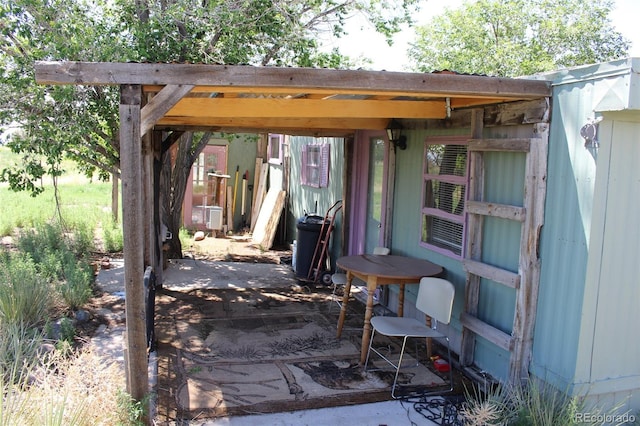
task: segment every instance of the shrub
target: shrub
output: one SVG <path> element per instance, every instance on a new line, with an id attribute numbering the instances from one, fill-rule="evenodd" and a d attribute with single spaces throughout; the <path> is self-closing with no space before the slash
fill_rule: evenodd
<path id="1" fill-rule="evenodd" d="M 477 392 L 473 395 L 468 395 L 467 404 L 461 413 L 465 421 L 464 425 L 473 426 L 511 425 L 524 426 L 553 426 L 560 425 L 567 426 L 588 424 L 593 426 L 607 424 L 596 419 L 600 417 L 606 418 L 610 415 L 616 415 L 619 407 L 612 407 L 607 414 L 599 407 L 587 406 L 585 397 L 573 396 L 566 392 L 561 391 L 549 384 L 531 379 L 525 385 L 499 386 L 486 393 Z M 594 416 L 594 422 L 582 422 L 578 414 L 587 412 L 594 414 L 603 414 L 603 416 Z"/>
<path id="2" fill-rule="evenodd" d="M 91 286 L 93 279 L 93 273 L 88 263 L 83 261 L 72 261 L 64 263 L 63 270 L 64 280 L 58 285 L 57 289 L 66 305 L 72 310 L 76 310 L 83 306 L 88 301 L 92 294 Z"/>
<path id="3" fill-rule="evenodd" d="M 44 322 L 51 306 L 51 294 L 50 287 L 47 282 L 38 272 L 35 264 L 31 258 L 19 253 L 4 254 L 0 266 L 0 323 L 11 325 L 23 324 L 28 327 Z"/>
<path id="4" fill-rule="evenodd" d="M 42 334 L 34 329 L 26 326 L 22 323 L 0 323 L 0 332 L 3 336 L 0 340 L 0 379 L 5 383 L 16 383 L 22 381 L 24 376 L 28 373 L 30 369 L 37 361 L 43 338 Z"/>
<path id="5" fill-rule="evenodd" d="M 79 228 L 72 238 L 68 237 L 59 225 L 45 224 L 35 230 L 23 232 L 18 240 L 17 244 L 20 250 L 32 259 L 36 270 L 45 282 L 52 283 L 59 296 L 69 309 L 76 310 L 85 304 L 92 294 L 91 286 L 93 281 L 93 274 L 87 254 L 93 246 L 93 238 L 88 228 Z"/>
<path id="6" fill-rule="evenodd" d="M 103 225 L 102 232 L 104 247 L 106 251 L 111 253 L 115 252 L 119 252 L 123 250 L 123 239 L 122 230 L 118 223 L 112 220 L 105 225 Z"/>
<path id="7" fill-rule="evenodd" d="M 71 250 L 78 258 L 88 258 L 90 253 L 95 249 L 93 230 L 90 226 L 85 223 L 79 223 L 74 227 L 73 236 L 71 243 Z"/>

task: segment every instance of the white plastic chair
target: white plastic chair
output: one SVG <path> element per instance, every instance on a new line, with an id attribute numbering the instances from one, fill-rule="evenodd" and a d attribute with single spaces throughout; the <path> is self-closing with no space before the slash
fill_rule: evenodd
<path id="1" fill-rule="evenodd" d="M 345 286 L 347 282 L 347 275 L 344 273 L 338 272 L 331 275 L 333 288 L 332 295 L 332 302 L 334 302 L 341 307 L 342 305 L 339 299 L 340 298 L 336 298 L 336 292 L 337 286 Z M 375 247 L 373 251 L 373 255 L 387 255 L 390 253 L 390 249 L 386 247 Z"/>
<path id="2" fill-rule="evenodd" d="M 396 369 L 395 377 L 393 383 L 391 393 L 393 398 L 396 398 L 395 393 L 398 378 L 408 338 L 433 338 L 446 340 L 449 366 L 449 381 L 450 387 L 449 391 L 453 391 L 453 376 L 449 338 L 445 335 L 436 330 L 438 321 L 447 325 L 450 321 L 455 291 L 454 287 L 449 281 L 439 278 L 423 277 L 420 282 L 416 304 L 416 308 L 432 319 L 432 328 L 414 318 L 400 317 L 376 316 L 371 319 L 372 333 L 364 369 L 367 372 L 370 354 L 374 352 L 390 365 Z M 392 337 L 401 337 L 403 340 L 398 363 L 394 363 L 373 347 L 374 338 L 376 333 Z"/>

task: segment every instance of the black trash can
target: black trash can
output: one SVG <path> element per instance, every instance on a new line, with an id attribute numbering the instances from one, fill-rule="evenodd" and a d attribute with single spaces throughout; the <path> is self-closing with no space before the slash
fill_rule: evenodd
<path id="1" fill-rule="evenodd" d="M 297 226 L 296 265 L 296 276 L 299 278 L 307 278 L 311 269 L 314 252 L 321 233 L 324 221 L 324 217 L 313 215 L 306 215 L 298 219 Z"/>

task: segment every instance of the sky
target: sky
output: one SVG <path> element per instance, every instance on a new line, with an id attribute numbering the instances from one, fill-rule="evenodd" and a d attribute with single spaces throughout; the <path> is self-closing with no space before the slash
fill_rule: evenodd
<path id="1" fill-rule="evenodd" d="M 406 54 L 409 44 L 413 39 L 414 30 L 410 29 L 403 31 L 394 38 L 394 45 L 390 48 L 382 35 L 376 33 L 373 28 L 362 21 L 352 21 L 348 27 L 352 28 L 347 37 L 343 37 L 336 42 L 342 52 L 353 58 L 368 57 L 374 62 L 365 68 L 376 70 L 399 71 L 408 71 L 408 60 Z M 640 31 L 637 26 L 640 15 L 640 0 L 615 0 L 613 10 L 611 14 L 612 22 L 615 28 L 631 41 L 629 56 L 634 57 L 640 57 Z M 416 18 L 416 25 L 421 25 L 426 23 L 434 16 L 441 14 L 447 8 L 455 9 L 462 4 L 464 0 L 427 0 Z"/>

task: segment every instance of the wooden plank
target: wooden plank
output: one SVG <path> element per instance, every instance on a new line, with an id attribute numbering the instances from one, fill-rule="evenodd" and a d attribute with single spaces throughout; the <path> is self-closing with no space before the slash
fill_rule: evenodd
<path id="1" fill-rule="evenodd" d="M 467 201 L 465 205 L 465 210 L 467 213 L 513 220 L 521 222 L 524 221 L 525 215 L 525 209 L 522 207 L 499 204 L 474 201 Z"/>
<path id="2" fill-rule="evenodd" d="M 419 119 L 424 118 L 446 118 L 446 108 L 444 100 L 414 101 L 395 100 L 391 101 L 342 99 L 334 100 L 271 98 L 182 98 L 176 105 L 167 112 L 166 116 L 213 117 L 231 118 L 256 117 L 286 118 L 290 117 L 307 118 L 378 118 L 398 117 Z"/>
<path id="3" fill-rule="evenodd" d="M 267 250 L 272 247 L 273 242 L 285 200 L 286 192 L 272 187 L 268 192 L 259 213 L 254 232 L 252 235 L 252 241 L 260 246 L 262 249 Z"/>
<path id="4" fill-rule="evenodd" d="M 140 124 L 141 112 L 141 88 L 135 84 L 120 87 L 120 151 L 123 209 L 123 234 L 125 302 L 127 344 L 127 391 L 135 401 L 142 401 L 149 391 L 148 386 L 144 287 L 143 283 L 144 269 L 145 226 L 142 202 L 143 198 L 142 163 Z"/>
<path id="5" fill-rule="evenodd" d="M 529 147 L 532 139 L 520 138 L 506 138 L 504 139 L 472 139 L 468 141 L 469 150 L 474 151 L 508 152 L 529 152 Z"/>
<path id="6" fill-rule="evenodd" d="M 142 108 L 141 127 L 141 134 L 143 135 L 153 127 L 157 121 L 161 118 L 184 96 L 191 91 L 194 86 L 192 85 L 167 85 Z"/>
<path id="7" fill-rule="evenodd" d="M 539 137 L 531 146 L 531 152 L 527 155 L 524 205 L 528 213 L 522 227 L 519 264 L 519 271 L 522 278 L 521 289 L 517 293 L 514 321 L 512 330 L 516 339 L 510 362 L 509 373 L 511 382 L 516 383 L 521 379 L 527 377 L 533 342 L 533 333 L 536 315 L 540 274 L 540 265 L 539 252 L 540 234 L 544 221 L 544 207 L 546 195 L 548 136 L 548 124 L 537 124 L 534 129 Z"/>
<path id="8" fill-rule="evenodd" d="M 253 188 L 252 193 L 252 199 L 250 209 L 250 231 L 255 223 L 255 219 L 260 209 L 256 209 L 256 202 L 262 167 L 263 160 L 258 156 L 255 161 L 254 174 Z"/>
<path id="9" fill-rule="evenodd" d="M 512 336 L 482 321 L 474 316 L 467 313 L 461 313 L 460 318 L 461 323 L 465 328 L 470 330 L 477 335 L 481 336 L 501 348 L 506 351 L 511 351 L 513 343 Z"/>
<path id="10" fill-rule="evenodd" d="M 255 228 L 261 209 L 265 197 L 267 181 L 269 166 L 267 162 L 261 164 L 261 168 L 259 178 L 259 184 L 255 190 L 256 194 L 256 202 L 254 208 L 252 209 L 251 226 L 250 230 L 253 232 Z"/>
<path id="11" fill-rule="evenodd" d="M 520 284 L 520 275 L 491 265 L 480 262 L 467 259 L 463 259 L 463 267 L 466 272 L 480 277 L 485 278 L 515 289 L 519 288 Z"/>
<path id="12" fill-rule="evenodd" d="M 389 122 L 388 118 L 347 118 L 343 117 L 329 118 L 305 117 L 307 118 L 289 117 L 201 117 L 179 116 L 165 116 L 156 123 L 156 128 L 163 126 L 169 126 L 173 129 L 178 126 L 202 127 L 202 132 L 212 127 L 240 129 L 252 129 L 256 133 L 264 132 L 264 129 L 268 129 L 273 133 L 288 134 L 292 129 L 304 134 L 314 135 L 316 131 L 328 132 L 333 131 L 341 131 L 359 129 L 384 130 Z"/>
<path id="13" fill-rule="evenodd" d="M 227 232 L 231 232 L 234 230 L 233 203 L 233 186 L 227 186 L 226 205 L 227 227 Z"/>
<path id="14" fill-rule="evenodd" d="M 481 202 L 484 196 L 484 161 L 481 152 L 469 152 L 469 185 L 467 191 L 470 200 Z M 483 217 L 479 215 L 469 215 L 467 229 L 467 246 L 465 252 L 468 259 L 479 261 L 481 260 L 483 229 Z M 475 316 L 478 312 L 480 281 L 480 277 L 473 274 L 466 274 L 464 312 Z M 472 331 L 463 327 L 462 334 L 460 360 L 462 366 L 472 365 L 474 360 L 475 336 Z M 473 109 L 472 114 L 471 138 L 481 138 L 483 131 L 483 109 Z"/>
<path id="15" fill-rule="evenodd" d="M 95 85 L 136 84 L 177 84 L 246 87 L 281 88 L 293 89 L 309 88 L 362 91 L 373 94 L 400 93 L 405 92 L 408 97 L 422 93 L 432 95 L 448 96 L 461 95 L 473 97 L 487 96 L 504 98 L 533 99 L 551 96 L 551 83 L 547 81 L 439 73 L 406 73 L 402 72 L 283 67 L 265 67 L 199 64 L 75 62 L 71 61 L 58 62 L 38 61 L 34 64 L 36 81 L 40 84 L 72 84 Z"/>

